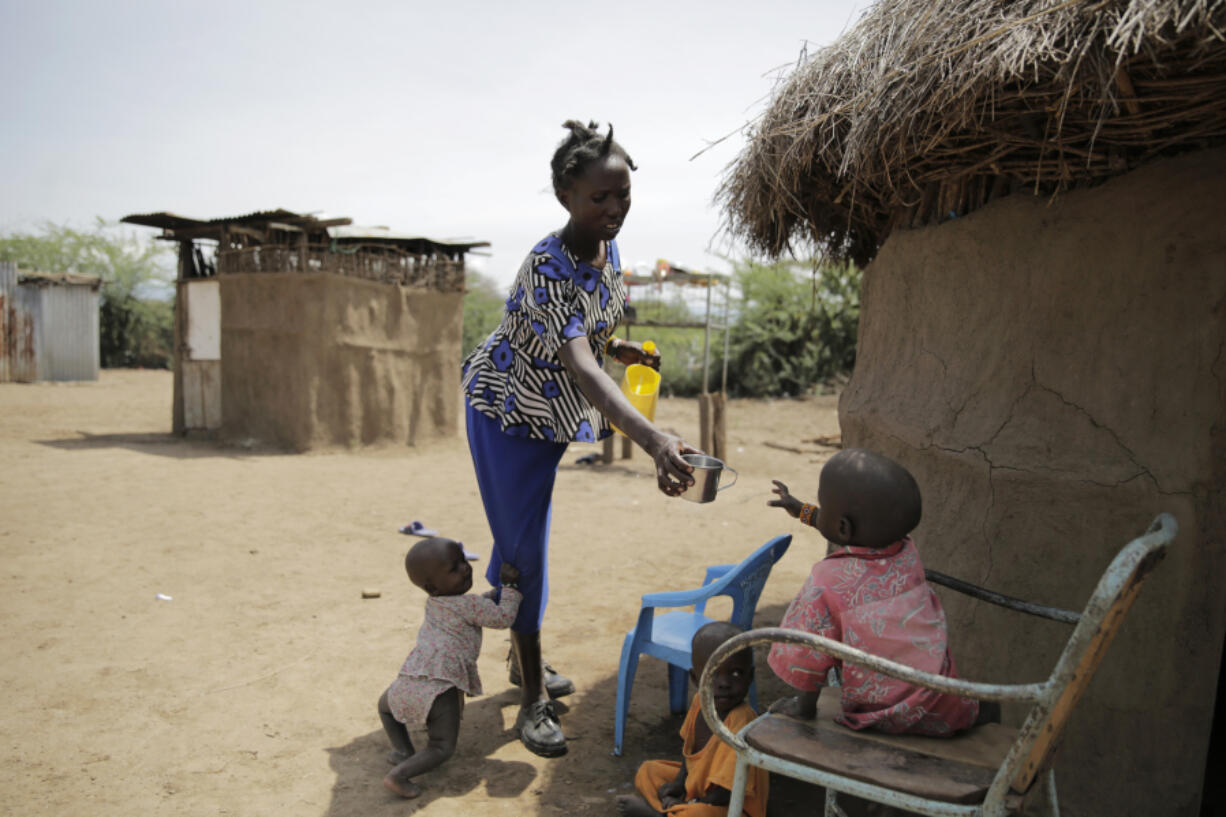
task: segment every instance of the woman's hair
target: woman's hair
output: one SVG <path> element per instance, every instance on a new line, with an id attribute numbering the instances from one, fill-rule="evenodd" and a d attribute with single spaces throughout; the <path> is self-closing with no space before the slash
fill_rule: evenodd
<path id="1" fill-rule="evenodd" d="M 601 136 L 598 131 L 599 124 L 591 120 L 587 126 L 576 120 L 568 120 L 562 125 L 571 132 L 558 146 L 551 161 L 552 179 L 555 191 L 569 189 L 575 179 L 591 162 L 602 159 L 612 154 L 620 156 L 632 170 L 637 170 L 636 165 L 627 153 L 613 138 L 613 128 L 610 123 L 607 135 Z"/>

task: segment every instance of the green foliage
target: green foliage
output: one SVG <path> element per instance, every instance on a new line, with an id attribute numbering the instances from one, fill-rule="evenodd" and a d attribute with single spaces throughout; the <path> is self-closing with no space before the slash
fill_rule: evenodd
<path id="1" fill-rule="evenodd" d="M 501 320 L 505 305 L 506 295 L 495 281 L 485 274 L 473 271 L 466 271 L 466 290 L 463 301 L 463 316 L 462 345 L 464 358 L 495 329 Z"/>
<path id="2" fill-rule="evenodd" d="M 741 261 L 735 265 L 735 281 L 741 297 L 732 331 L 729 365 L 729 393 L 739 396 L 794 396 L 809 392 L 814 386 L 854 367 L 859 313 L 860 270 L 850 265 L 814 265 L 803 262 L 782 262 L 770 265 Z"/>
<path id="3" fill-rule="evenodd" d="M 101 335 L 100 352 L 101 362 L 104 367 L 172 368 L 173 356 L 174 308 L 171 302 L 156 299 L 138 298 L 131 294 L 108 294 L 104 285 L 100 306 L 100 325 Z"/>
<path id="4" fill-rule="evenodd" d="M 793 396 L 810 392 L 815 386 L 850 371 L 854 365 L 859 313 L 860 271 L 850 266 L 818 266 L 805 262 L 784 262 L 766 265 L 746 261 L 735 263 L 728 368 L 728 392 L 734 396 Z M 633 327 L 633 340 L 655 340 L 662 354 L 662 392 L 667 395 L 692 396 L 701 393 L 703 375 L 702 368 L 703 330 Z M 702 323 L 704 312 L 700 303 L 686 304 L 678 294 L 672 300 L 638 299 L 638 320 Z M 724 362 L 723 332 L 713 328 L 710 340 L 709 389 L 719 390 Z M 722 304 L 715 304 L 713 319 L 718 324 L 722 316 Z M 620 379 L 620 366 L 612 375 Z"/>
<path id="5" fill-rule="evenodd" d="M 163 297 L 157 297 L 159 288 L 166 291 L 173 279 L 167 248 L 151 239 L 143 240 L 134 235 L 120 233 L 100 219 L 91 231 L 76 230 L 66 226 L 45 222 L 40 233 L 14 233 L 0 238 L 0 260 L 13 261 L 23 268 L 48 272 L 66 272 L 97 275 L 102 279 L 100 298 L 100 358 L 103 367 L 136 366 L 169 368 L 173 354 L 173 305 Z"/>

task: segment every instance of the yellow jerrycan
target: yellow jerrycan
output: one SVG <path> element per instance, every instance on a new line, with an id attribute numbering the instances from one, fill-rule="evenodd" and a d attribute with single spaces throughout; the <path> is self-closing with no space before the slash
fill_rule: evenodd
<path id="1" fill-rule="evenodd" d="M 641 364 L 632 364 L 626 367 L 620 389 L 633 406 L 649 421 L 653 421 L 658 400 L 661 377 L 660 373 L 649 366 Z M 657 346 L 651 341 L 645 341 L 642 345 L 644 352 L 651 353 L 655 352 Z M 623 432 L 614 426 L 614 430 L 625 436 Z"/>

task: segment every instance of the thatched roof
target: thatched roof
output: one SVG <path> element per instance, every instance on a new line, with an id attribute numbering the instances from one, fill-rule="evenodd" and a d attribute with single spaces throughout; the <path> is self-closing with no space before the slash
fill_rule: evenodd
<path id="1" fill-rule="evenodd" d="M 990 199 L 1016 191 L 1048 196 L 1117 175 L 1161 155 L 1226 143 L 1226 0 L 880 0 L 835 43 L 804 60 L 777 89 L 766 112 L 748 126 L 750 142 L 726 173 L 716 197 L 725 209 L 725 228 L 767 255 L 814 248 L 834 258 L 868 262 L 893 227 L 931 223 L 976 209 Z"/>

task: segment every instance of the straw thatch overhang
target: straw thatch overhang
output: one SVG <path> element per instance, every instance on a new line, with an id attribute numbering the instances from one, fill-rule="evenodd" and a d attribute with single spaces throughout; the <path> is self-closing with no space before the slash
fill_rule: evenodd
<path id="1" fill-rule="evenodd" d="M 725 210 L 725 227 L 756 250 L 775 256 L 789 250 L 816 249 L 833 258 L 867 263 L 892 229 L 936 223 L 977 209 L 990 200 L 1013 192 L 1049 196 L 1122 174 L 1157 157 L 1226 143 L 1226 0 L 879 0 L 850 31 L 800 64 L 778 88 L 767 111 L 749 126 L 749 144 L 727 171 L 716 196 Z"/>

